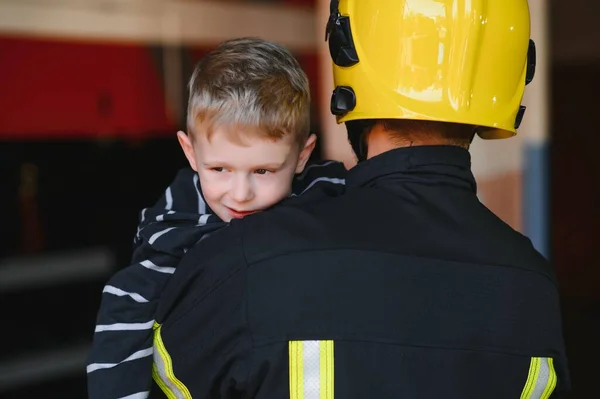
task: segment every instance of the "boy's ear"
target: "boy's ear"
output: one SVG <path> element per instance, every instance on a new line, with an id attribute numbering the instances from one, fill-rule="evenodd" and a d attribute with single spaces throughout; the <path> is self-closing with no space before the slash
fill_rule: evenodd
<path id="1" fill-rule="evenodd" d="M 310 134 L 310 135 L 304 144 L 303 149 L 302 147 L 299 157 L 298 162 L 295 173 L 301 173 L 304 169 L 315 147 L 317 138 L 315 134 Z"/>
<path id="2" fill-rule="evenodd" d="M 197 172 L 197 167 L 194 150 L 190 137 L 186 133 L 182 131 L 178 131 L 177 136 L 179 143 L 192 169 Z"/>

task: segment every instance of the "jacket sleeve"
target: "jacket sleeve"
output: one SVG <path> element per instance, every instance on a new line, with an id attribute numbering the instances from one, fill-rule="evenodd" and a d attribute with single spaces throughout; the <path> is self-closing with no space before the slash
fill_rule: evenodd
<path id="1" fill-rule="evenodd" d="M 140 223 L 134 239 L 134 249 L 131 265 L 120 270 L 109 280 L 104 288 L 91 348 L 87 364 L 88 396 L 92 399 L 119 398 L 134 394 L 137 399 L 147 397 L 152 381 L 152 335 L 157 305 L 164 287 L 187 250 L 205 235 L 224 225 L 216 216 L 210 214 L 200 192 L 196 174 L 190 168 L 179 172 L 175 179 L 155 205 L 141 211 Z"/>
<path id="2" fill-rule="evenodd" d="M 245 287 L 247 267 L 238 221 L 234 222 L 199 243 L 186 254 L 174 275 L 165 288 L 157 312 L 157 327 L 154 334 L 155 360 L 154 378 L 162 393 L 152 389 L 152 397 L 191 397 L 196 398 L 237 397 L 247 389 L 251 339 L 246 321 Z"/>

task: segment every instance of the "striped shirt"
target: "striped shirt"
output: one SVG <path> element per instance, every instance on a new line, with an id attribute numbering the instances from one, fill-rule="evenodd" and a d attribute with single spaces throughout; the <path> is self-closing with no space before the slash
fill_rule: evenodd
<path id="1" fill-rule="evenodd" d="M 148 397 L 152 381 L 153 330 L 155 314 L 162 290 L 184 254 L 200 240 L 226 224 L 213 214 L 204 200 L 197 174 L 188 168 L 180 171 L 159 201 L 153 207 L 142 209 L 140 216 L 140 223 L 134 239 L 134 249 L 131 265 L 117 272 L 108 282 L 104 288 L 87 366 L 88 396 L 92 399 L 140 399 Z M 324 190 L 333 190 L 338 192 L 344 188 L 346 171 L 343 164 L 333 161 L 309 164 L 294 180 L 292 188 L 293 195 L 309 195 Z"/>

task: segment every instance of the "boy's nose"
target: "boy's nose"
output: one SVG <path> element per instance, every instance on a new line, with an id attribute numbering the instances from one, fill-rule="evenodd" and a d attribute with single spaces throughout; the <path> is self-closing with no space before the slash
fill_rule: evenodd
<path id="1" fill-rule="evenodd" d="M 254 197 L 252 188 L 250 182 L 243 178 L 240 178 L 235 181 L 231 191 L 231 198 L 238 203 L 242 203 L 250 201 Z"/>

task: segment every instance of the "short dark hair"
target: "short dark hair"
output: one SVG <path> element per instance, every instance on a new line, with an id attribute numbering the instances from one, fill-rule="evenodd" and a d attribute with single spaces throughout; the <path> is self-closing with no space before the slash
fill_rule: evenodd
<path id="1" fill-rule="evenodd" d="M 468 149 L 473 139 L 475 132 L 475 127 L 471 125 L 447 122 L 420 120 L 394 119 L 379 119 L 372 122 L 381 124 L 386 131 L 390 133 L 390 138 L 397 144 L 409 144 L 414 141 L 417 142 L 424 137 L 433 138 L 439 138 L 443 142 L 449 145 L 459 146 Z"/>

